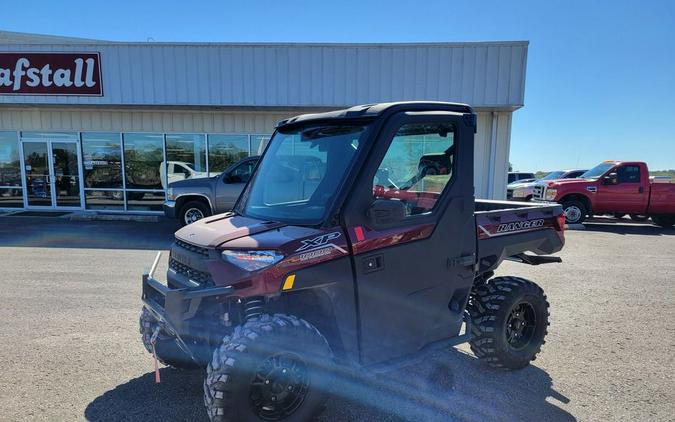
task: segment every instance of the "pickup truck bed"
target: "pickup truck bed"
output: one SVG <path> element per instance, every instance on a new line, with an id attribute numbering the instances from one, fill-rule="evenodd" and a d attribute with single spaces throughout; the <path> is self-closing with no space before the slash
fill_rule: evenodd
<path id="1" fill-rule="evenodd" d="M 540 255 L 547 255 L 561 250 L 564 244 L 564 217 L 562 208 L 559 204 L 551 203 L 532 203 L 505 201 L 483 200 L 475 200 L 475 216 L 477 235 L 477 259 L 479 267 L 478 272 L 482 273 L 493 270 L 505 259 L 525 253 L 530 252 Z"/>

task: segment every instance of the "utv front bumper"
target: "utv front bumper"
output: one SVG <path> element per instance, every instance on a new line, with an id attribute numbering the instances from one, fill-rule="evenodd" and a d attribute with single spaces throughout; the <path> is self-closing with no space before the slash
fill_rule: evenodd
<path id="1" fill-rule="evenodd" d="M 192 334 L 190 325 L 195 318 L 203 300 L 207 298 L 216 298 L 229 295 L 233 292 L 233 287 L 223 287 L 201 288 L 190 287 L 171 288 L 157 280 L 153 276 L 162 253 L 158 252 L 150 271 L 142 275 L 142 300 L 145 306 L 155 317 L 164 331 L 168 334 L 175 337 L 180 348 L 184 350 L 194 361 L 198 361 L 193 352 L 187 345 L 186 338 Z"/>

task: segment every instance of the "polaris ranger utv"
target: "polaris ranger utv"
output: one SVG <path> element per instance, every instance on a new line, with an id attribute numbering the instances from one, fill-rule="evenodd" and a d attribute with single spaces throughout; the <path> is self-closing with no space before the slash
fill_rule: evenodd
<path id="1" fill-rule="evenodd" d="M 507 369 L 522 368 L 535 358 L 545 338 L 548 322 L 548 302 L 540 286 L 519 277 L 492 277 L 494 269 L 506 259 L 534 265 L 561 260 L 546 256 L 562 249 L 564 220 L 560 205 L 474 200 L 473 179 L 475 114 L 468 105 L 434 102 L 408 102 L 359 106 L 340 111 L 299 116 L 280 122 L 262 158 L 232 212 L 205 218 L 176 232 L 170 255 L 166 285 L 152 277 L 160 255 L 142 281 L 143 309 L 140 322 L 143 344 L 163 363 L 176 367 L 205 366 L 204 401 L 212 421 L 307 420 L 323 405 L 336 368 L 365 371 L 384 368 L 437 345 L 445 347 L 469 341 L 475 355 L 490 366 Z"/>

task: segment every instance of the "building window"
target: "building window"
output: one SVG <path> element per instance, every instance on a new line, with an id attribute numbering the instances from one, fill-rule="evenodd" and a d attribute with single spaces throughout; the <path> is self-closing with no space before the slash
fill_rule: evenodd
<path id="1" fill-rule="evenodd" d="M 209 173 L 220 173 L 232 164 L 248 156 L 249 156 L 249 135 L 208 135 L 209 149 Z"/>
<path id="2" fill-rule="evenodd" d="M 167 161 L 165 166 L 162 166 L 162 172 L 161 177 L 163 185 L 166 189 L 167 184 L 176 181 L 193 178 L 204 177 L 208 177 L 206 165 L 206 140 L 204 135 L 190 134 L 166 134 L 166 153 Z"/>
<path id="3" fill-rule="evenodd" d="M 23 207 L 23 192 L 21 188 L 22 184 L 18 143 L 18 137 L 16 132 L 0 132 L 0 208 L 18 208 Z"/>
<path id="4" fill-rule="evenodd" d="M 162 211 L 162 206 L 165 199 L 164 192 L 160 191 L 156 192 L 142 192 L 126 191 L 127 210 L 132 211 Z"/>
<path id="5" fill-rule="evenodd" d="M 164 160 L 164 148 L 163 135 L 159 134 L 147 134 L 123 133 L 124 149 L 125 175 L 126 189 L 158 190 L 162 190 L 163 186 L 160 175 L 160 169 Z"/>
<path id="6" fill-rule="evenodd" d="M 85 189 L 85 204 L 87 209 L 98 210 L 107 210 L 124 211 L 124 195 L 122 190 L 89 190 Z"/>
<path id="7" fill-rule="evenodd" d="M 18 149 L 18 138 L 16 132 L 0 132 L 0 187 L 21 187 L 21 178 L 20 161 Z"/>
<path id="8" fill-rule="evenodd" d="M 251 142 L 251 146 L 250 155 L 255 156 L 261 155 L 264 151 L 267 144 L 271 138 L 271 135 L 250 135 Z"/>
<path id="9" fill-rule="evenodd" d="M 90 188 L 98 188 L 119 189 L 123 188 L 122 177 L 121 146 L 119 133 L 82 133 L 82 144 L 84 176 L 84 183 L 85 189 Z"/>

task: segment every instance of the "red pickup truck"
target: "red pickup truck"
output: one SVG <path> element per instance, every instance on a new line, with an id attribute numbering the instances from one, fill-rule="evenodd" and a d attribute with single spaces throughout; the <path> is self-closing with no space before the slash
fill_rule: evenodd
<path id="1" fill-rule="evenodd" d="M 605 161 L 585 173 L 578 178 L 552 181 L 544 185 L 535 187 L 533 198 L 540 201 L 553 201 L 562 204 L 567 223 L 582 223 L 586 217 L 601 214 L 617 214 L 648 215 L 657 226 L 668 227 L 675 225 L 675 183 L 651 182 L 647 166 L 644 162 L 620 161 Z"/>

